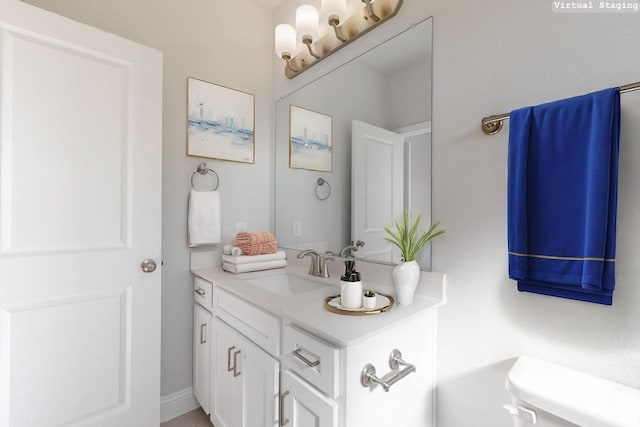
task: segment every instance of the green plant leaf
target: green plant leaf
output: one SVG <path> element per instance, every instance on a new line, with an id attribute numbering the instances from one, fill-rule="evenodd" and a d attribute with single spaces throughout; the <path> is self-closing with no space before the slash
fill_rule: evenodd
<path id="1" fill-rule="evenodd" d="M 384 226 L 385 232 L 389 235 L 383 239 L 398 247 L 401 253 L 403 261 L 411 261 L 415 260 L 419 252 L 428 244 L 436 238 L 444 234 L 447 229 L 438 229 L 440 220 L 431 225 L 428 229 L 417 238 L 418 228 L 421 218 L 421 214 L 417 215 L 415 221 L 411 222 L 410 217 L 408 213 L 404 213 L 401 219 L 394 221 L 395 231 L 389 227 Z"/>

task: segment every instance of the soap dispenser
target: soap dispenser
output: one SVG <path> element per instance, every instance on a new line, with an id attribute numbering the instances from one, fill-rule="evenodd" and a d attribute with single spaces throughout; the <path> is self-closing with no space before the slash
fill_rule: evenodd
<path id="1" fill-rule="evenodd" d="M 343 308 L 356 309 L 362 307 L 363 297 L 363 290 L 362 283 L 359 272 L 355 271 L 355 261 L 347 260 L 345 263 L 345 273 L 341 278 L 341 305 Z"/>

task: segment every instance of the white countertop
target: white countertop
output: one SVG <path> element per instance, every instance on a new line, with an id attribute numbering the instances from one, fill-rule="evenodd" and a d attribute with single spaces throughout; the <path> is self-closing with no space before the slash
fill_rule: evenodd
<path id="1" fill-rule="evenodd" d="M 293 323 L 337 346 L 348 346 L 374 335 L 385 329 L 436 308 L 444 303 L 444 274 L 423 272 L 413 304 L 408 306 L 400 306 L 396 303 L 389 311 L 365 316 L 352 316 L 333 313 L 324 309 L 324 302 L 327 297 L 340 294 L 339 277 L 332 277 L 327 279 L 319 278 L 308 275 L 308 267 L 291 264 L 284 268 L 259 272 L 236 274 L 223 271 L 220 267 L 209 267 L 193 268 L 192 273 L 237 296 L 283 319 L 285 323 Z M 296 295 L 278 295 L 253 285 L 244 280 L 284 272 L 331 286 L 324 286 Z M 360 269 L 363 275 L 363 289 L 371 288 L 381 294 L 394 295 L 391 285 L 379 284 L 367 279 L 367 272 Z M 380 273 L 369 276 L 380 278 Z"/>

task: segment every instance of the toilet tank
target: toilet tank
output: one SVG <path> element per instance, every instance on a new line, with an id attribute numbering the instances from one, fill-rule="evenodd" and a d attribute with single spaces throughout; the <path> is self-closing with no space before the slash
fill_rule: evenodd
<path id="1" fill-rule="evenodd" d="M 505 387 L 512 397 L 513 405 L 505 405 L 505 409 L 512 413 L 517 426 L 536 425 L 541 426 L 570 426 L 575 425 L 583 427 L 640 427 L 640 390 L 528 356 L 523 356 L 518 359 L 508 373 Z"/>

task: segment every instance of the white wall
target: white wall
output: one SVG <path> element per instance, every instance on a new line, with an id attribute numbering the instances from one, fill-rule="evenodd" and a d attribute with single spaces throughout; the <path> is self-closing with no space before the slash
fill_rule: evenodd
<path id="1" fill-rule="evenodd" d="M 162 394 L 167 395 L 191 386 L 192 378 L 192 280 L 189 270 L 190 262 L 186 236 L 186 210 L 191 174 L 203 159 L 219 174 L 222 205 L 223 240 L 230 241 L 235 234 L 235 222 L 246 222 L 249 229 L 270 229 L 272 224 L 273 149 L 272 140 L 272 80 L 273 52 L 271 10 L 252 0 L 191 0 L 185 1 L 157 0 L 29 0 L 33 4 L 161 50 L 164 56 L 163 159 L 163 210 L 162 245 L 164 266 L 162 272 Z M 255 165 L 186 156 L 186 78 L 190 76 L 254 94 L 256 105 L 256 142 Z"/>
<path id="2" fill-rule="evenodd" d="M 433 268 L 448 275 L 449 299 L 439 318 L 439 349 L 438 427 L 509 426 L 511 421 L 498 406 L 505 401 L 504 378 L 514 358 L 524 353 L 538 356 L 640 388 L 640 263 L 635 261 L 640 251 L 635 235 L 640 226 L 640 141 L 640 92 L 623 94 L 618 236 L 618 283 L 612 307 L 520 293 L 506 276 L 506 155 L 508 127 L 493 138 L 483 135 L 478 127 L 482 116 L 639 80 L 640 58 L 635 54 L 640 36 L 639 15 L 593 14 L 553 14 L 550 1 L 489 0 L 481 2 L 454 0 L 405 0 L 399 15 L 290 82 L 282 76 L 283 65 L 273 53 L 268 12 L 246 0 L 194 2 L 191 9 L 185 8 L 185 2 L 140 0 L 36 0 L 78 20 L 88 22 L 162 50 L 165 56 L 164 165 L 163 395 L 190 385 L 191 299 L 188 252 L 185 243 L 185 207 L 189 176 L 200 159 L 185 157 L 185 78 L 190 75 L 255 93 L 257 111 L 256 166 L 209 161 L 221 176 L 226 238 L 231 235 L 236 218 L 246 220 L 251 228 L 268 228 L 271 223 L 271 88 L 276 99 L 424 17 L 434 15 L 433 153 L 434 157 L 433 218 L 442 220 L 449 233 L 434 244 Z M 303 0 L 286 0 L 273 12 L 274 22 L 293 22 L 292 12 Z M 251 203 L 258 208 L 250 209 L 241 194 L 252 187 Z M 246 48 L 252 55 L 233 49 Z"/>
<path id="3" fill-rule="evenodd" d="M 478 124 L 483 116 L 639 80 L 640 58 L 635 54 L 640 37 L 639 14 L 554 14 L 551 0 L 531 1 L 491 0 L 480 2 L 441 0 L 406 0 L 398 16 L 361 39 L 362 45 L 348 46 L 296 79 L 341 62 L 340 54 L 349 55 L 366 45 L 373 46 L 382 33 L 392 32 L 424 16 L 434 16 L 433 140 L 434 150 L 433 218 L 440 219 L 449 232 L 434 245 L 433 269 L 447 273 L 449 295 L 438 321 L 438 427 L 483 427 L 510 426 L 511 420 L 499 406 L 507 400 L 503 379 L 516 356 L 530 354 L 640 388 L 640 264 L 635 260 L 640 254 L 636 236 L 640 222 L 640 112 L 640 92 L 622 95 L 622 129 L 618 226 L 617 290 L 611 307 L 516 292 L 515 284 L 507 278 L 506 233 L 506 164 L 508 125 L 500 134 L 491 137 L 483 135 Z M 281 61 L 276 61 L 274 90 L 277 95 L 300 83 L 281 79 Z M 282 22 L 299 2 L 288 0 L 275 11 L 274 22 Z"/>
<path id="4" fill-rule="evenodd" d="M 639 80 L 640 58 L 635 54 L 640 38 L 639 14 L 554 14 L 550 1 L 491 0 L 482 2 L 440 1 L 434 3 L 434 101 L 433 105 L 434 177 L 434 218 L 443 220 L 449 234 L 434 245 L 434 269 L 448 274 L 449 299 L 439 318 L 439 350 L 438 427 L 483 426 L 508 426 L 510 419 L 498 406 L 508 398 L 503 391 L 504 377 L 514 358 L 522 354 L 537 356 L 640 388 L 640 265 L 637 261 L 640 251 L 636 236 L 640 220 L 640 145 L 640 92 L 622 95 L 622 127 L 618 229 L 617 286 L 612 307 L 517 292 L 513 281 L 507 279 L 506 233 L 506 174 L 508 125 L 498 136 L 484 136 L 478 124 L 484 116 Z"/>

